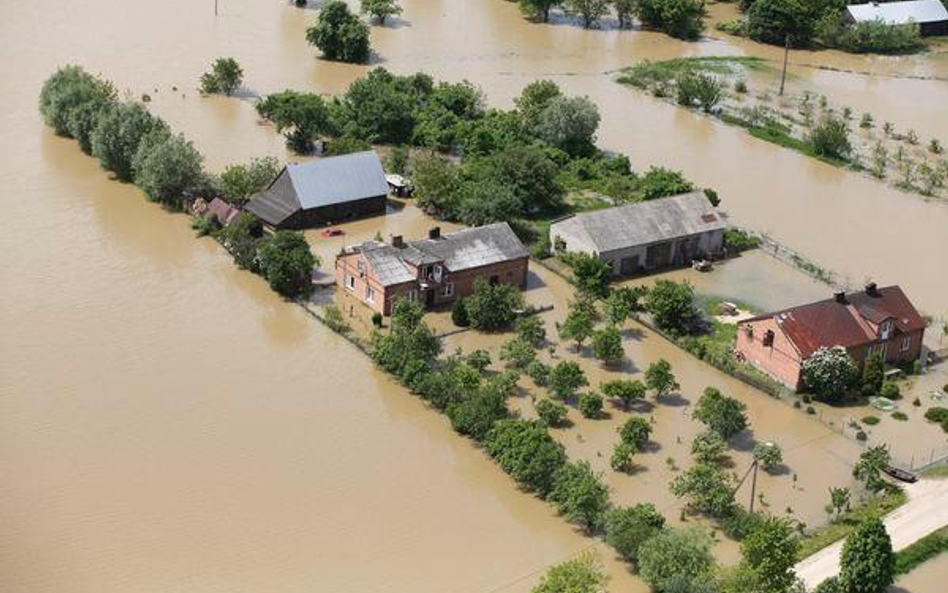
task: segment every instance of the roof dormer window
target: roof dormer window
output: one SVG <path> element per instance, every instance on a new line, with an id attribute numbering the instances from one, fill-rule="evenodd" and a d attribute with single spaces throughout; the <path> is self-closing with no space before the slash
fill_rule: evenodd
<path id="1" fill-rule="evenodd" d="M 879 336 L 881 340 L 887 340 L 891 336 L 894 326 L 893 322 L 890 320 L 886 320 L 880 325 L 879 330 Z"/>

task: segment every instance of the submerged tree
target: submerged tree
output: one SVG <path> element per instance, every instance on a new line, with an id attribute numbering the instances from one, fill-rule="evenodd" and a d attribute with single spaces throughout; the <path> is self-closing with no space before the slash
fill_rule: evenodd
<path id="1" fill-rule="evenodd" d="M 384 25 L 385 19 L 390 16 L 401 14 L 403 9 L 396 0 L 360 0 L 360 9 L 362 13 L 371 15 L 378 19 L 379 23 Z"/>
<path id="2" fill-rule="evenodd" d="M 298 232 L 282 230 L 276 232 L 272 238 L 261 247 L 258 254 L 261 271 L 273 290 L 285 296 L 292 297 L 308 292 L 311 286 L 313 268 L 319 264 L 319 260 L 313 255 L 303 234 Z"/>
<path id="3" fill-rule="evenodd" d="M 369 29 L 358 17 L 351 13 L 346 3 L 341 0 L 331 0 L 320 9 L 316 24 L 306 30 L 306 40 L 320 50 L 325 58 L 331 60 L 355 63 L 363 63 L 368 61 L 370 51 L 369 38 Z"/>
<path id="4" fill-rule="evenodd" d="M 243 71 L 238 62 L 233 58 L 218 58 L 213 63 L 210 71 L 203 74 L 201 78 L 201 92 L 209 94 L 222 93 L 226 95 L 230 95 L 242 85 L 243 75 Z"/>

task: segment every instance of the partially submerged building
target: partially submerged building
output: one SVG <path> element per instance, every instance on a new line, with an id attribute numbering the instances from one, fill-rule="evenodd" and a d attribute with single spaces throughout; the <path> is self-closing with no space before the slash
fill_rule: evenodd
<path id="1" fill-rule="evenodd" d="M 802 365 L 818 348 L 842 346 L 861 370 L 871 353 L 880 353 L 884 361 L 890 364 L 908 363 L 920 359 L 925 322 L 899 286 L 878 287 L 870 282 L 863 291 L 847 294 L 841 291 L 831 298 L 739 321 L 735 351 L 736 358 L 751 364 L 791 388 L 802 388 Z"/>
<path id="2" fill-rule="evenodd" d="M 335 278 L 337 286 L 376 311 L 389 315 L 396 300 L 402 298 L 419 301 L 428 307 L 449 303 L 472 292 L 474 281 L 480 279 L 492 283 L 507 283 L 525 289 L 528 266 L 528 252 L 506 222 L 441 234 L 439 227 L 431 229 L 426 240 L 405 241 L 401 236 L 394 236 L 390 244 L 379 241 L 368 241 L 342 250 L 335 259 Z"/>
<path id="3" fill-rule="evenodd" d="M 288 165 L 265 190 L 253 196 L 244 208 L 275 229 L 302 229 L 339 222 L 350 219 L 385 213 L 389 186 L 378 156 L 373 150 Z"/>
<path id="4" fill-rule="evenodd" d="M 554 252 L 581 252 L 598 258 L 609 265 L 614 275 L 628 275 L 665 267 L 690 264 L 693 260 L 713 256 L 722 251 L 726 225 L 703 192 L 699 191 L 679 195 L 576 214 L 554 222 L 550 228 L 550 241 Z"/>
<path id="5" fill-rule="evenodd" d="M 948 35 L 948 9 L 942 4 L 941 0 L 911 0 L 911 1 L 879 3 L 874 1 L 862 4 L 847 5 L 845 16 L 848 21 L 852 23 L 879 21 L 885 24 L 895 26 L 913 24 L 917 24 L 921 36 L 938 35 Z"/>

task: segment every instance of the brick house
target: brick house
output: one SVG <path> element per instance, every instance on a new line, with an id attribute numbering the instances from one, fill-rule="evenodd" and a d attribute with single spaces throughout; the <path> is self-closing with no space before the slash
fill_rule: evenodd
<path id="1" fill-rule="evenodd" d="M 911 362 L 920 359 L 925 322 L 899 286 L 879 287 L 870 282 L 863 291 L 848 294 L 841 292 L 828 299 L 739 321 L 735 351 L 735 357 L 751 364 L 791 388 L 802 388 L 802 363 L 821 347 L 843 346 L 861 371 L 870 353 L 881 352 L 885 362 L 891 364 Z"/>
<path id="2" fill-rule="evenodd" d="M 492 283 L 505 283 L 525 288 L 528 266 L 528 253 L 506 222 L 441 234 L 439 227 L 432 228 L 427 239 L 405 242 L 401 236 L 393 236 L 391 244 L 375 241 L 368 241 L 342 250 L 335 259 L 335 284 L 372 309 L 385 315 L 390 315 L 395 301 L 400 298 L 419 300 L 428 308 L 448 303 L 472 293 L 474 281 L 479 278 Z"/>

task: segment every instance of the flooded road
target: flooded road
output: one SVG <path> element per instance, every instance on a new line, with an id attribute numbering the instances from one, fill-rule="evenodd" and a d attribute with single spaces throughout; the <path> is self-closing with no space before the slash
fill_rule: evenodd
<path id="1" fill-rule="evenodd" d="M 524 591 L 542 569 L 591 545 L 544 504 L 516 490 L 509 479 L 436 416 L 375 371 L 360 353 L 273 295 L 261 280 L 237 270 L 215 242 L 194 240 L 187 219 L 146 203 L 138 189 L 110 181 L 72 142 L 55 138 L 43 127 L 35 108 L 40 84 L 57 66 L 74 61 L 113 80 L 130 97 L 151 94 L 150 108 L 198 144 L 212 169 L 265 154 L 286 158 L 281 138 L 258 122 L 248 95 L 295 87 L 337 93 L 367 68 L 318 61 L 302 34 L 316 13 L 271 2 L 220 0 L 221 16 L 215 20 L 212 2 L 175 0 L 147 5 L 105 0 L 56 5 L 9 0 L 0 4 L 1 131 L 0 180 L 6 188 L 0 319 L 0 525 L 0 591 L 125 593 L 175 591 Z M 608 73 L 644 58 L 759 51 L 733 41 L 683 44 L 658 34 L 581 30 L 569 24 L 534 26 L 521 19 L 514 4 L 498 1 L 429 0 L 405 0 L 405 13 L 389 28 L 372 30 L 378 63 L 402 73 L 421 69 L 447 79 L 467 78 L 483 87 L 492 103 L 507 105 L 521 87 L 538 77 L 552 77 L 571 92 L 590 95 L 603 109 L 602 145 L 629 153 L 637 168 L 656 163 L 680 168 L 698 183 L 719 189 L 734 220 L 769 232 L 832 269 L 903 284 L 927 311 L 945 310 L 948 275 L 929 264 L 927 257 L 948 251 L 948 210 L 748 138 L 743 134 L 615 85 Z M 246 71 L 247 96 L 231 99 L 197 97 L 197 79 L 214 57 L 235 56 Z M 703 367 L 651 337 L 630 353 L 638 364 L 666 355 L 680 369 L 691 393 L 706 383 Z M 856 69 L 944 75 L 944 59 L 880 61 L 827 54 L 826 63 L 858 61 Z M 873 103 L 914 101 L 910 81 L 879 84 Z M 616 590 L 640 591 L 644 588 L 602 550 Z M 905 110 L 905 118 L 925 117 L 932 134 L 948 125 L 922 108 Z M 803 444 L 810 428 L 803 427 L 784 442 Z M 849 86 L 820 71 L 830 88 Z M 813 516 L 815 502 L 797 512 Z"/>

